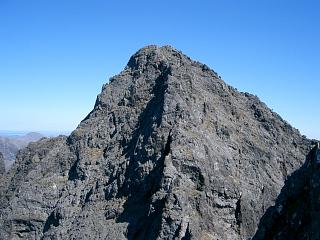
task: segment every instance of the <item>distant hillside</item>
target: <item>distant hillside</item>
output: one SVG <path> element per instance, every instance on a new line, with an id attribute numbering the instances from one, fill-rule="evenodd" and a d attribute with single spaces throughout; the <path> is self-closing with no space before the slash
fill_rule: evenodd
<path id="1" fill-rule="evenodd" d="M 25 135 L 19 136 L 21 135 L 4 136 L 0 136 L 0 151 L 3 155 L 5 166 L 6 169 L 10 168 L 14 161 L 17 153 L 20 149 L 26 147 L 30 142 L 34 142 L 39 140 L 45 136 L 35 132 L 32 132 Z"/>

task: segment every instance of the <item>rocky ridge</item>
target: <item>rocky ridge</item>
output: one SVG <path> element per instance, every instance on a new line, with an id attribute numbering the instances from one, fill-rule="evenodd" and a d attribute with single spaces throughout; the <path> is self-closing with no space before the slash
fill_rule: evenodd
<path id="1" fill-rule="evenodd" d="M 312 143 L 253 95 L 239 92 L 221 80 L 217 74 L 205 65 L 195 61 L 169 46 L 147 46 L 132 56 L 124 70 L 104 85 L 92 111 L 69 137 L 62 136 L 33 143 L 19 153 L 16 161 L 0 187 L 0 239 L 248 239 L 255 235 L 265 211 L 274 205 L 287 177 L 302 165 Z"/>

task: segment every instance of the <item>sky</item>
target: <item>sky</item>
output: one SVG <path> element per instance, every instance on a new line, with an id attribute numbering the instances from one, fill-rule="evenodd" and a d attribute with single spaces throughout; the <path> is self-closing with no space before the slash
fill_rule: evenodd
<path id="1" fill-rule="evenodd" d="M 101 90 L 102 84 L 107 83 L 108 79 L 122 70 L 132 54 L 145 45 L 171 45 L 194 59 L 206 64 L 217 72 L 226 82 L 239 90 L 255 94 L 272 109 L 308 137 L 320 139 L 320 112 L 319 107 L 320 73 L 320 0 L 199 0 L 195 1 L 165 0 L 160 1 L 82 0 L 0 0 L 0 130 L 23 131 L 47 131 L 64 132 L 73 130 L 92 109 L 97 95 Z"/>

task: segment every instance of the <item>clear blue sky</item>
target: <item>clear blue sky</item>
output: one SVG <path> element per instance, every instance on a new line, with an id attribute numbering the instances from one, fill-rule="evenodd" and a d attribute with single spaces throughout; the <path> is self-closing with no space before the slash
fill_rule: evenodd
<path id="1" fill-rule="evenodd" d="M 160 1 L 80 0 L 0 0 L 0 130 L 35 130 L 66 131 L 74 129 L 92 108 L 103 83 L 107 82 L 109 78 L 122 70 L 131 55 L 141 47 L 151 44 L 165 45 L 170 44 L 195 59 L 205 63 L 219 73 L 225 81 L 243 91 L 247 91 L 257 95 L 284 118 L 308 137 L 320 138 L 320 112 L 319 107 L 320 75 L 320 0 L 229 0 L 185 1 L 164 0 Z"/>

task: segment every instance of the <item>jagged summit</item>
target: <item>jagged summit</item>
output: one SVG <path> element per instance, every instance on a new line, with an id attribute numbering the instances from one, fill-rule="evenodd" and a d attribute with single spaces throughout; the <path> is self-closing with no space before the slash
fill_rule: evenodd
<path id="1" fill-rule="evenodd" d="M 205 65 L 192 60 L 172 47 L 147 46 L 131 57 L 126 68 L 104 85 L 93 109 L 70 136 L 43 140 L 30 145 L 17 156 L 17 160 L 0 187 L 0 239 L 211 239 L 246 239 L 253 236 L 266 209 L 274 203 L 288 175 L 302 165 L 311 143 L 258 99 L 252 95 L 239 92 L 227 84 Z"/>
<path id="2" fill-rule="evenodd" d="M 143 71 L 147 64 L 152 64 L 156 66 L 163 65 L 163 67 L 176 66 L 181 67 L 189 65 L 194 65 L 192 66 L 198 65 L 206 70 L 210 69 L 204 64 L 194 61 L 180 51 L 176 49 L 169 45 L 162 46 L 162 47 L 154 45 L 149 45 L 137 51 L 130 59 L 127 65 L 127 67 L 133 70 L 138 70 Z"/>
<path id="3" fill-rule="evenodd" d="M 218 80 L 220 85 L 226 85 L 223 81 L 219 80 L 218 74 L 206 65 L 196 61 L 194 61 L 180 51 L 170 46 L 166 46 L 160 47 L 155 45 L 151 45 L 143 48 L 136 52 L 130 59 L 126 67 L 119 75 L 112 77 L 109 82 L 103 86 L 102 93 L 97 97 L 96 106 L 100 105 L 104 105 L 103 99 L 109 88 L 113 88 L 112 85 L 117 85 L 115 89 L 111 90 L 117 92 L 122 90 L 126 91 L 128 84 L 134 83 L 136 81 L 141 85 L 151 85 L 155 83 L 154 81 L 161 75 L 162 78 L 166 78 L 173 74 L 178 72 L 180 73 L 188 71 L 192 74 L 196 74 L 207 75 L 212 80 Z M 174 81 L 190 81 L 183 76 L 179 76 Z M 191 77 L 192 81 L 196 81 L 198 79 Z M 146 83 L 142 83 L 142 81 L 147 81 Z M 159 80 L 157 84 L 160 84 Z M 128 90 L 132 92 L 132 89 Z"/>
<path id="4" fill-rule="evenodd" d="M 140 49 L 131 57 L 127 65 L 130 68 L 134 69 L 138 69 L 147 64 L 152 64 L 157 63 L 162 61 L 166 62 L 170 62 L 173 64 L 177 64 L 179 60 L 185 62 L 187 61 L 191 64 L 192 60 L 181 52 L 177 50 L 170 46 L 166 46 L 160 47 L 155 45 L 151 45 Z"/>

